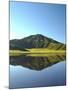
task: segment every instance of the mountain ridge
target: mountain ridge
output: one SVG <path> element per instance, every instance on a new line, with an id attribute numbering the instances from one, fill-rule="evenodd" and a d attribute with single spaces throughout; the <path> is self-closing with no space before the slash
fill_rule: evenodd
<path id="1" fill-rule="evenodd" d="M 10 49 L 22 49 L 26 50 L 23 48 L 44 48 L 53 49 L 57 49 L 55 50 L 61 49 L 65 50 L 66 46 L 66 45 L 62 43 L 57 41 L 45 36 L 40 34 L 35 34 L 37 35 L 31 35 L 27 37 L 20 39 L 16 39 L 10 40 Z"/>

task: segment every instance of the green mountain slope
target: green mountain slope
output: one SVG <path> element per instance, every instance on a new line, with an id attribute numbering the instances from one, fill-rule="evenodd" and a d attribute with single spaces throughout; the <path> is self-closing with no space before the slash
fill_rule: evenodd
<path id="1" fill-rule="evenodd" d="M 24 38 L 22 39 L 18 39 L 10 40 L 10 48 L 11 50 L 16 49 L 14 50 L 18 49 L 26 51 L 25 50 L 25 48 L 45 48 L 49 49 L 60 50 L 58 49 L 63 50 L 65 50 L 66 47 L 67 46 L 62 43 L 54 40 L 50 38 L 44 36 L 40 34 L 35 34 L 37 35 L 32 35 Z"/>

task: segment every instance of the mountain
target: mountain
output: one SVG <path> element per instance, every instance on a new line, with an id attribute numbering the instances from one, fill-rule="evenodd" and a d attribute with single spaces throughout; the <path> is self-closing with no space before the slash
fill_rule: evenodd
<path id="1" fill-rule="evenodd" d="M 20 39 L 16 39 L 10 40 L 10 49 L 13 50 L 11 49 L 16 49 L 25 50 L 23 51 L 27 50 L 24 48 L 42 48 L 53 49 L 57 50 L 61 49 L 65 50 L 66 46 L 66 45 L 62 43 L 47 37 L 40 34 L 35 34 L 37 35 L 33 35 Z"/>

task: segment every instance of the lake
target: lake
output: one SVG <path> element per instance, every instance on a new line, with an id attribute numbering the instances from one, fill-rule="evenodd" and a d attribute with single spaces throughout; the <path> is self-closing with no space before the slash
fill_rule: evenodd
<path id="1" fill-rule="evenodd" d="M 65 55 L 50 55 L 46 56 L 10 56 L 10 73 L 9 88 L 11 89 L 20 88 L 24 88 L 37 87 L 41 87 L 56 86 L 61 86 L 66 85 L 66 62 Z"/>

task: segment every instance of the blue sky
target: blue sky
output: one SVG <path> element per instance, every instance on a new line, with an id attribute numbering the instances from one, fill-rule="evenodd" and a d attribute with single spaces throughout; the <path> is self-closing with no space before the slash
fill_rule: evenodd
<path id="1" fill-rule="evenodd" d="M 59 41 L 63 43 L 65 43 L 65 30 L 66 32 L 65 27 L 66 29 L 65 24 L 65 18 L 66 14 L 65 16 L 66 11 L 65 13 L 66 6 L 63 4 L 49 4 L 37 3 L 23 2 L 19 2 L 15 1 L 17 2 L 13 1 L 15 2 L 10 2 L 10 39 L 18 39 L 26 37 L 30 35 L 39 34 L 41 34 L 54 39 L 55 40 Z"/>

